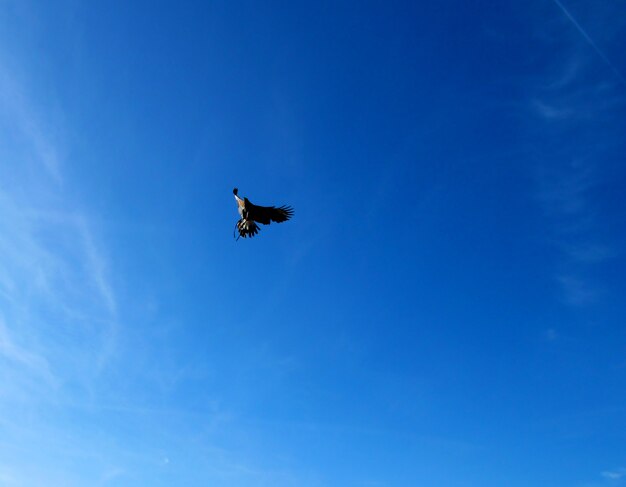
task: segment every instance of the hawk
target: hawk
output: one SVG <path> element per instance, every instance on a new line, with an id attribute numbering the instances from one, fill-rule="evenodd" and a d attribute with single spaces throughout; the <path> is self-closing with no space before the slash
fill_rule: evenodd
<path id="1" fill-rule="evenodd" d="M 266 207 L 252 204 L 245 196 L 243 199 L 238 196 L 238 189 L 234 187 L 233 192 L 238 205 L 238 211 L 241 217 L 237 223 L 235 231 L 239 233 L 239 237 L 245 238 L 254 236 L 258 233 L 260 229 L 257 223 L 268 225 L 272 222 L 280 223 L 288 220 L 293 216 L 294 210 L 289 206 L 282 206 L 278 208 L 272 206 Z"/>

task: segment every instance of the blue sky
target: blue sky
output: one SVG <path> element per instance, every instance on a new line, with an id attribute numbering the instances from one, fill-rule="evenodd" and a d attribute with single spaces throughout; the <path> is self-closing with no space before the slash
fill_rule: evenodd
<path id="1" fill-rule="evenodd" d="M 626 378 L 625 231 L 626 2 L 602 0 L 532 0 L 525 2 L 105 2 L 4 0 L 0 2 L 0 486 L 344 486 L 616 487 L 626 485 Z M 296 216 L 288 223 L 263 228 L 258 238 L 233 242 L 233 227 L 238 217 L 232 187 L 258 204 L 293 205 Z"/>

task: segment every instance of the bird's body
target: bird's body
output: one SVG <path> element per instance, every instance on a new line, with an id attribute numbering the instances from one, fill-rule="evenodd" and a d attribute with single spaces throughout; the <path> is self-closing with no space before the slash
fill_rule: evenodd
<path id="1" fill-rule="evenodd" d="M 238 211 L 241 218 L 235 225 L 240 237 L 246 238 L 255 236 L 260 229 L 257 223 L 268 225 L 272 222 L 281 223 L 291 218 L 293 214 L 293 209 L 289 206 L 282 206 L 278 208 L 273 206 L 267 207 L 252 204 L 246 197 L 242 198 L 239 197 L 237 187 L 232 191 L 238 204 Z"/>

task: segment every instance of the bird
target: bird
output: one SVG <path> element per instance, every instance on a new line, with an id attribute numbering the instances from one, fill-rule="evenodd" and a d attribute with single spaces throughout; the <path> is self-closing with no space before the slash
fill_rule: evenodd
<path id="1" fill-rule="evenodd" d="M 260 206 L 252 204 L 246 197 L 242 198 L 238 196 L 238 189 L 234 187 L 233 193 L 238 205 L 238 210 L 240 218 L 236 224 L 235 232 L 239 233 L 237 240 L 241 237 L 246 238 L 256 236 L 260 229 L 257 223 L 268 225 L 272 222 L 280 223 L 288 220 L 293 216 L 294 212 L 293 207 L 284 205 L 280 207 L 268 206 Z"/>

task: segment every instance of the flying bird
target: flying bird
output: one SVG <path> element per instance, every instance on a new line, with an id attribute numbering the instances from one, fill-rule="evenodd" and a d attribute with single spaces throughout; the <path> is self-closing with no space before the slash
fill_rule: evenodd
<path id="1" fill-rule="evenodd" d="M 289 206 L 282 206 L 277 208 L 273 206 L 266 207 L 252 204 L 245 196 L 243 199 L 238 196 L 238 189 L 234 187 L 233 192 L 238 205 L 238 211 L 241 218 L 237 221 L 235 231 L 239 233 L 239 237 L 245 238 L 254 236 L 258 233 L 260 229 L 257 223 L 268 225 L 272 222 L 280 223 L 288 220 L 293 216 L 294 210 Z"/>

